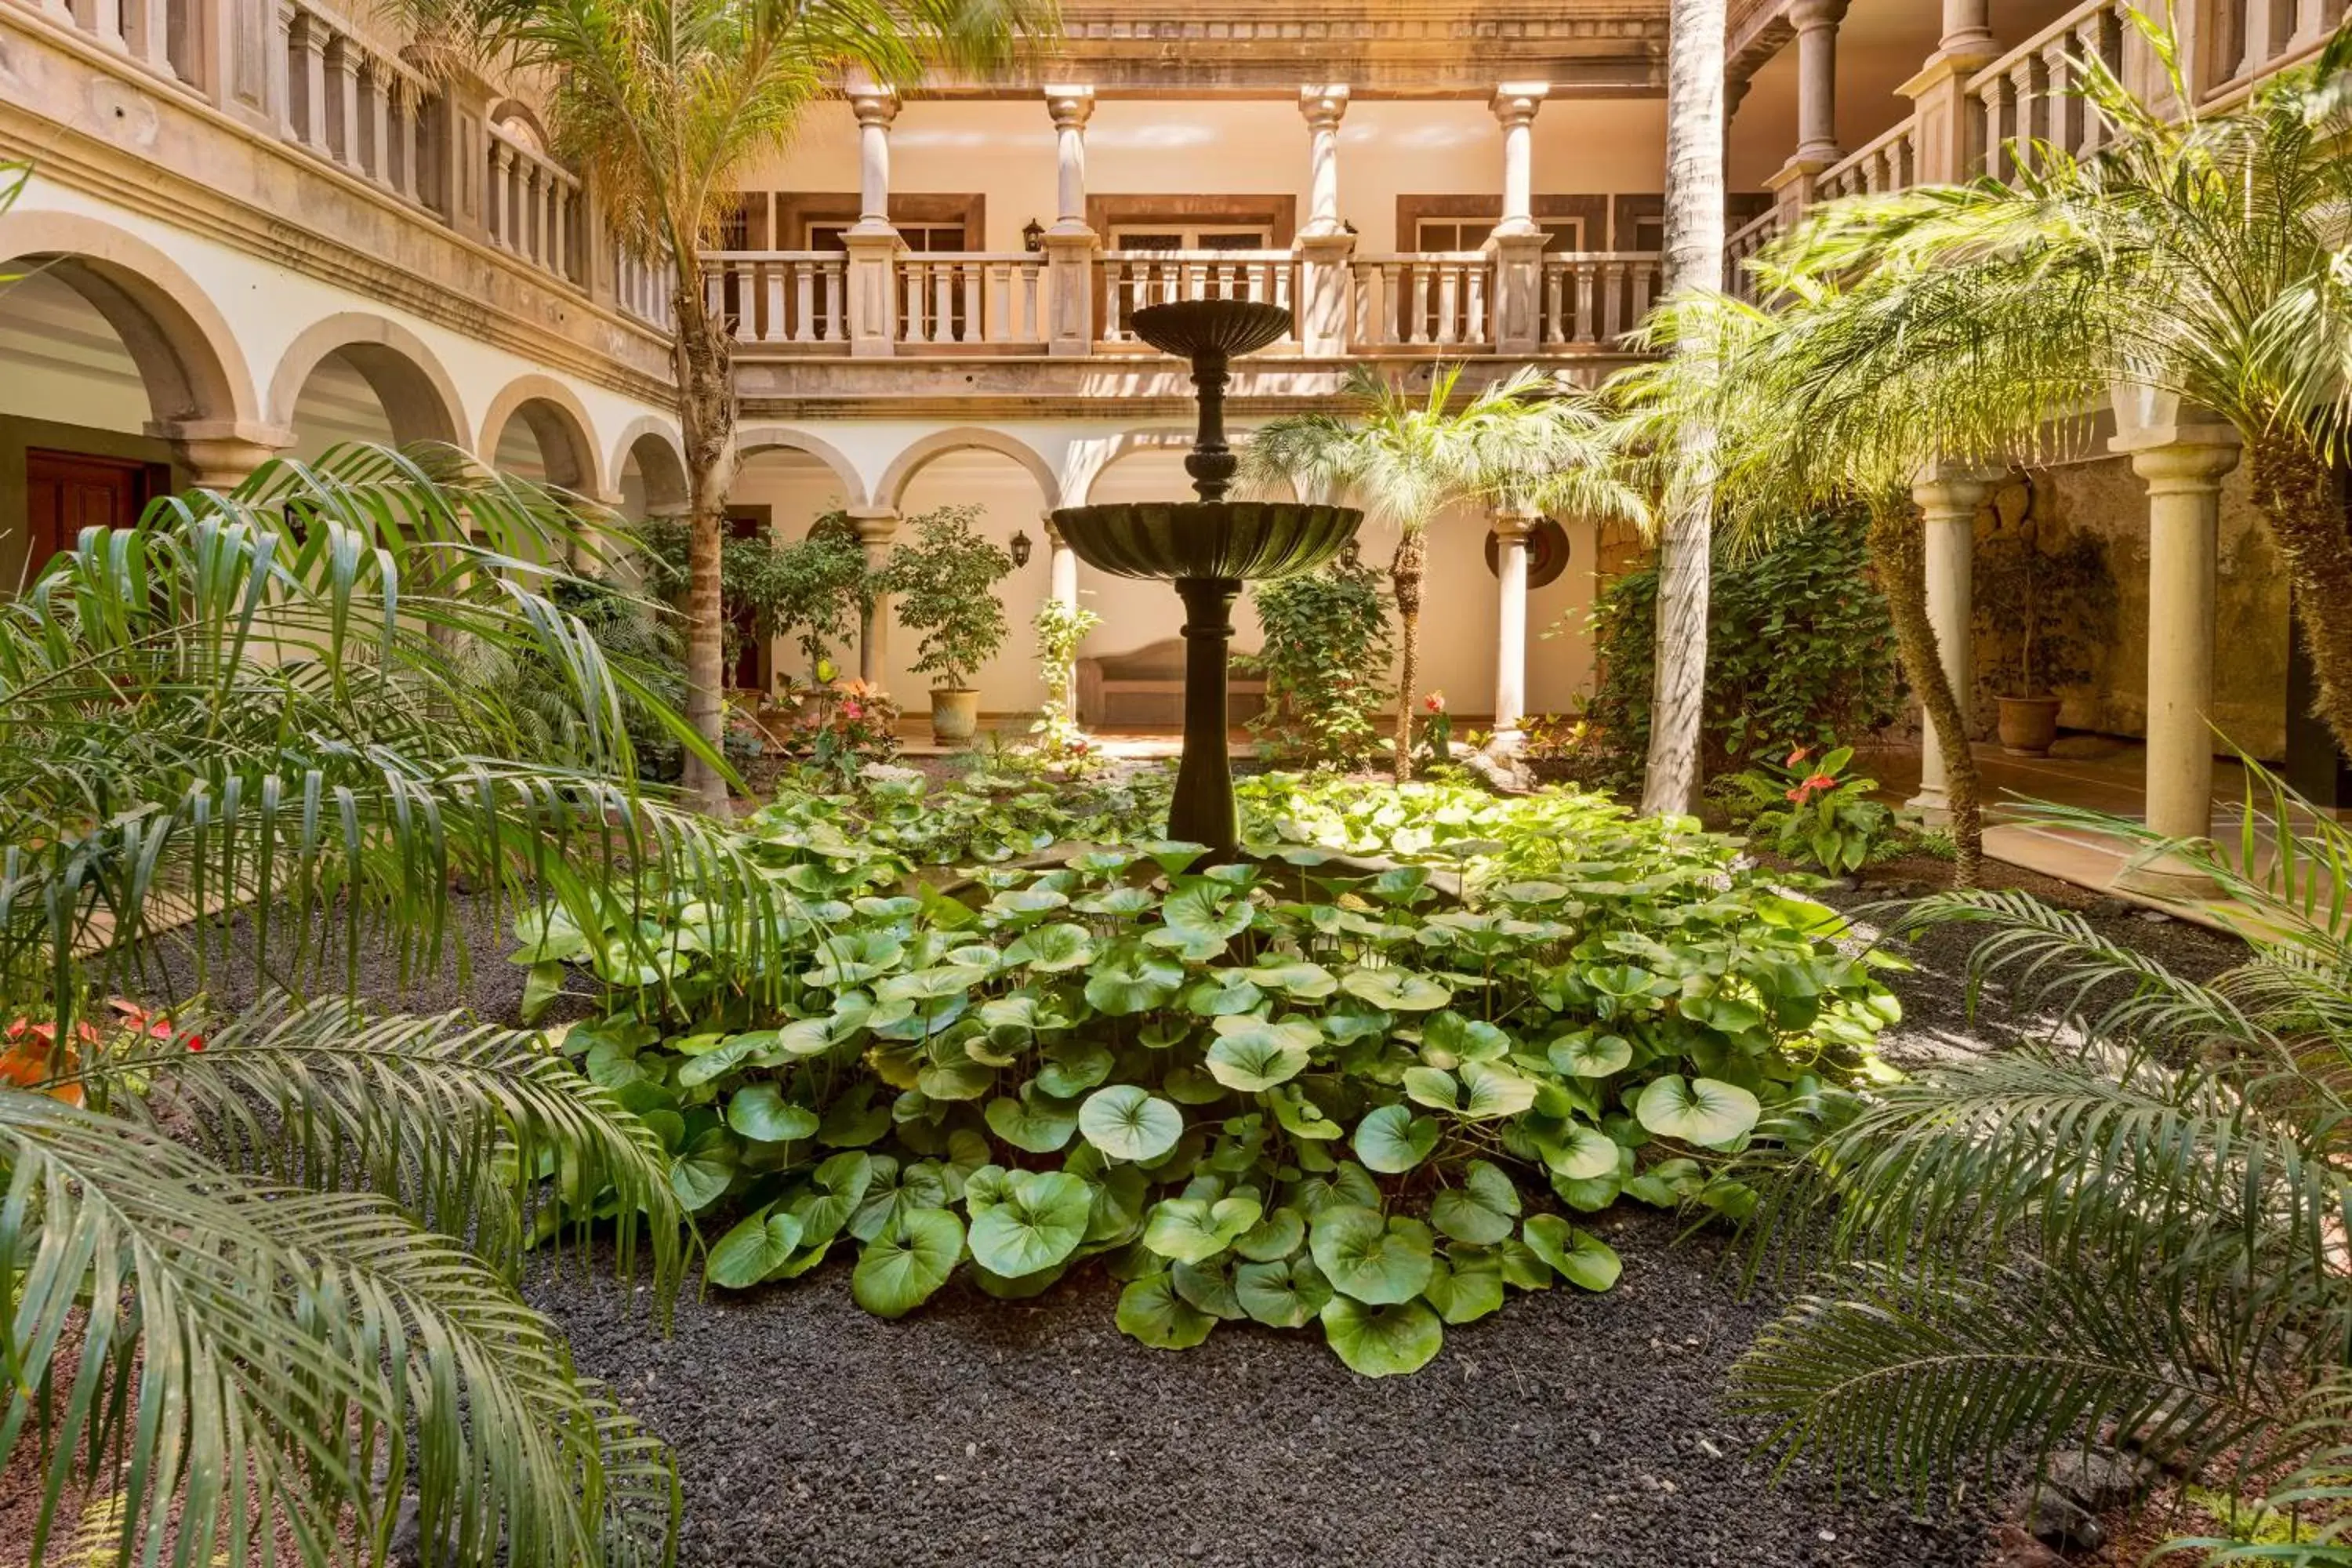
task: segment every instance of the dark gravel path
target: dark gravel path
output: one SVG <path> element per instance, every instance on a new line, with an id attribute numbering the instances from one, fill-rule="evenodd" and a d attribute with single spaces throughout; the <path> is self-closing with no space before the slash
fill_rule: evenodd
<path id="1" fill-rule="evenodd" d="M 844 1265 L 763 1291 L 683 1302 L 667 1336 L 647 1321 L 642 1292 L 572 1271 L 533 1278 L 530 1298 L 565 1328 L 583 1372 L 604 1378 L 677 1452 L 687 1491 L 686 1568 L 1028 1568 L 1351 1563 L 1378 1568 L 1561 1563 L 1589 1568 L 1976 1568 L 1989 1554 L 1980 1521 L 1915 1521 L 1906 1505 L 1771 1477 L 1754 1451 L 1762 1432 L 1723 1413 L 1724 1374 L 1773 1310 L 1741 1299 L 1710 1236 L 1681 1240 L 1666 1217 L 1627 1208 L 1601 1220 L 1626 1263 L 1620 1287 L 1598 1298 L 1563 1288 L 1512 1300 L 1485 1322 L 1451 1330 L 1440 1359 L 1413 1377 L 1364 1381 L 1349 1373 L 1313 1335 L 1226 1324 L 1192 1352 L 1155 1352 L 1116 1331 L 1114 1284 L 1089 1269 L 1032 1302 L 998 1302 L 958 1285 L 907 1321 L 885 1323 L 854 1306 Z M 1929 934 L 1896 985 L 1907 1011 L 1889 1054 L 1910 1063 L 1990 1049 L 2018 1032 L 1996 999 L 1972 1022 L 1964 1008 L 1964 967 L 1975 932 L 1958 927 Z M 371 961 L 361 988 L 383 1005 L 510 1019 L 522 983 L 484 902 L 461 900 L 457 920 L 472 943 L 472 977 L 435 976 L 400 994 L 389 963 Z M 2097 921 L 2193 974 L 2231 963 L 2237 944 L 2179 921 L 2154 924 L 2110 909 Z M 251 995 L 250 968 L 215 970 L 212 999 L 232 1008 Z M 2047 884 L 2034 889 L 2082 907 L 2087 899 Z"/>
<path id="2" fill-rule="evenodd" d="M 1601 1222 L 1627 1267 L 1612 1292 L 1516 1294 L 1498 1315 L 1448 1332 L 1441 1357 L 1417 1375 L 1358 1379 L 1308 1334 L 1225 1324 L 1192 1352 L 1157 1352 L 1119 1335 L 1112 1322 L 1116 1286 L 1084 1274 L 1032 1302 L 1004 1303 L 957 1287 L 898 1324 L 868 1317 L 849 1300 L 845 1269 L 828 1268 L 795 1284 L 682 1305 L 668 1339 L 611 1281 L 541 1278 L 529 1294 L 567 1329 L 583 1370 L 613 1381 L 629 1405 L 678 1447 L 688 1499 L 684 1563 L 691 1568 L 957 1568 L 1198 1563 L 1212 1568 L 1354 1563 L 1370 1568 L 1558 1563 L 1587 1568 L 1963 1568 L 1984 1557 L 1981 1525 L 1914 1522 L 1902 1507 L 1770 1479 L 1750 1454 L 1758 1432 L 1721 1413 L 1723 1373 L 1768 1314 L 1739 1301 L 1708 1243 L 1675 1244 L 1671 1221 L 1627 1213 Z"/>

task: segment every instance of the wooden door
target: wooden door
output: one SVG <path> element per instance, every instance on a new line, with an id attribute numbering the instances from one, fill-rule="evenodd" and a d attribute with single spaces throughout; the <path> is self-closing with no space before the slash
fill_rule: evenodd
<path id="1" fill-rule="evenodd" d="M 38 448 L 27 450 L 27 529 L 30 543 L 25 574 L 28 581 L 56 552 L 72 544 L 85 527 L 124 528 L 135 523 L 147 503 L 169 483 L 156 464 Z"/>

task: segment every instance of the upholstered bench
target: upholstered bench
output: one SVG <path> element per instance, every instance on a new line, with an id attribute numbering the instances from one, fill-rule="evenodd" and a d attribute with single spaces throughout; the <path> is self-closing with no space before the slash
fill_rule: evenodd
<path id="1" fill-rule="evenodd" d="M 1181 726 L 1185 656 L 1183 639 L 1175 637 L 1125 653 L 1083 658 L 1076 662 L 1076 694 L 1079 722 L 1090 728 L 1177 728 Z M 1256 715 L 1265 705 L 1265 679 L 1235 671 L 1228 679 L 1228 700 L 1231 721 L 1237 725 Z"/>

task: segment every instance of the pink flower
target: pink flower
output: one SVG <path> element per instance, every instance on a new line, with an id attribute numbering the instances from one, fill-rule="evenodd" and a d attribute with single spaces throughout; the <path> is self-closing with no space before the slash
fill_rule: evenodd
<path id="1" fill-rule="evenodd" d="M 1445 710 L 1445 700 L 1442 690 L 1430 692 L 1424 700 L 1424 707 L 1432 714 L 1443 713 Z"/>
<path id="2" fill-rule="evenodd" d="M 1832 775 L 1818 772 L 1802 781 L 1802 787 L 1811 790 L 1829 790 L 1836 787 L 1836 781 Z"/>
<path id="3" fill-rule="evenodd" d="M 1783 765 L 1792 769 L 1807 759 L 1810 754 L 1810 748 L 1799 747 L 1790 752 Z"/>
<path id="4" fill-rule="evenodd" d="M 855 700 L 845 703 L 843 710 L 844 717 L 854 721 L 865 716 L 863 707 Z"/>

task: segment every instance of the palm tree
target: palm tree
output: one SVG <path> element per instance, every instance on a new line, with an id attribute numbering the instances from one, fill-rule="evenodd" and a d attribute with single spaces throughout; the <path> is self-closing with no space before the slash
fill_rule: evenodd
<path id="1" fill-rule="evenodd" d="M 2343 273 L 2340 215 L 2352 201 L 2352 163 L 2341 155 L 2352 112 L 2352 26 L 2338 31 L 2315 63 L 2264 82 L 2238 108 L 2198 114 L 2169 33 L 2136 11 L 2133 18 L 2172 92 L 2161 115 L 2095 58 L 2073 62 L 2083 92 L 2113 132 L 2110 144 L 2084 159 L 2042 142 L 2014 148 L 2015 174 L 1832 205 L 1775 248 L 1768 276 L 1818 280 L 1859 277 L 1817 325 L 1808 375 L 1790 386 L 1787 416 L 1800 424 L 1861 390 L 1897 381 L 1911 389 L 1904 429 L 1851 430 L 1851 440 L 1911 446 L 1922 433 L 1953 453 L 2054 454 L 2082 447 L 2090 415 L 2116 385 L 2169 395 L 2234 426 L 2244 439 L 2254 499 L 2288 567 L 2319 688 L 2316 708 L 2346 746 L 2352 741 L 2352 540 L 2335 490 L 2335 469 L 2352 445 L 2352 291 Z"/>
<path id="2" fill-rule="evenodd" d="M 1684 478 L 1658 521 L 1657 632 L 1652 721 L 1643 804 L 1644 811 L 1686 813 L 1695 808 L 1700 785 L 1712 526 L 1712 429 L 1702 422 L 1690 422 L 1675 432 Z M 1724 268 L 1726 0 L 1674 0 L 1670 14 L 1667 71 L 1667 166 L 1665 182 L 1664 289 L 1669 297 L 1687 289 L 1720 288 Z M 1707 365 L 1700 358 L 1690 368 L 1703 376 Z"/>
<path id="3" fill-rule="evenodd" d="M 514 1271 L 559 1195 L 613 1191 L 625 1268 L 647 1234 L 665 1299 L 683 1266 L 681 1215 L 660 1138 L 536 1037 L 442 1018 L 365 1019 L 348 1000 L 365 952 L 390 949 L 406 968 L 443 962 L 456 877 L 498 898 L 546 894 L 586 916 L 667 896 L 743 909 L 731 937 L 757 948 L 782 918 L 772 883 L 706 821 L 637 795 L 622 713 L 637 702 L 694 748 L 700 739 L 535 586 L 610 527 L 551 492 L 484 474 L 457 454 L 356 448 L 310 466 L 268 464 L 235 492 L 161 499 L 130 529 L 89 529 L 0 612 L 0 1310 L 14 1326 L 0 1454 L 37 1467 L 45 1542 L 70 1488 L 114 1500 L 100 1519 L 132 1556 L 177 1543 L 186 1561 L 278 1562 L 278 1535 L 308 1563 L 379 1561 L 410 1493 L 425 1541 L 545 1566 L 665 1562 L 674 1538 L 677 1488 L 667 1454 L 573 1373 L 555 1331 L 516 1299 Z M 214 1021 L 157 964 L 171 941 L 193 947 L 201 984 L 231 951 L 226 910 L 242 909 L 259 982 L 329 996 Z M 472 675 L 482 646 L 529 659 L 563 694 L 583 757 L 560 767 L 515 758 L 533 722 Z M 103 1003 L 123 990 L 149 997 L 153 1012 Z"/>
<path id="4" fill-rule="evenodd" d="M 933 63 L 976 68 L 1003 55 L 1019 35 L 1043 27 L 1051 18 L 1050 0 L 392 0 L 421 32 L 487 65 L 551 83 L 548 119 L 556 153 L 584 173 L 622 244 L 676 264 L 672 359 L 689 489 L 690 584 L 688 599 L 687 713 L 712 752 L 720 742 L 724 624 L 719 584 L 724 500 L 734 477 L 736 409 L 727 325 L 705 295 L 701 257 L 739 206 L 738 174 L 783 147 L 806 109 L 854 71 L 883 83 L 918 83 Z M 724 776 L 698 756 L 688 758 L 688 795 L 713 814 L 727 808 Z"/>
<path id="5" fill-rule="evenodd" d="M 1448 507 L 1467 501 L 1514 508 L 1564 506 L 1601 516 L 1634 516 L 1639 503 L 1614 476 L 1608 425 L 1592 399 L 1524 369 L 1455 405 L 1460 365 L 1439 369 L 1421 398 L 1367 366 L 1352 369 L 1343 395 L 1349 412 L 1287 416 L 1270 421 L 1251 435 L 1244 452 L 1244 476 L 1255 486 L 1287 483 L 1305 500 L 1350 495 L 1400 531 L 1390 574 L 1399 615 L 1401 659 L 1394 738 L 1394 773 L 1401 783 L 1412 775 L 1411 726 L 1419 661 L 1419 622 L 1428 529 Z"/>
<path id="6" fill-rule="evenodd" d="M 2048 1040 L 1873 1090 L 1813 1146 L 1787 1152 L 1759 1211 L 1759 1262 L 1771 1262 L 1774 1240 L 1829 1271 L 1823 1293 L 1801 1299 L 1761 1336 L 1736 1370 L 1738 1402 L 1778 1423 L 1780 1443 L 1867 1484 L 1925 1492 L 2022 1460 L 2036 1463 L 2106 1430 L 2231 1498 L 2266 1502 L 2229 1523 L 2271 1541 L 2212 1561 L 2352 1562 L 2341 1505 L 2344 1466 L 2352 1450 L 2352 1277 L 2343 1266 L 2344 1224 L 2352 1187 L 2352 830 L 2311 809 L 2250 763 L 2251 788 L 2237 846 L 2180 848 L 2133 821 L 2053 811 L 2052 822 L 2134 839 L 2147 857 L 2186 853 L 2239 910 L 2252 956 L 2205 984 L 2023 895 L 1990 890 L 1938 896 L 1906 913 L 1905 930 L 1964 921 L 1987 931 L 1971 953 L 1970 984 L 2006 980 L 2017 1012 L 2057 1019 Z M 2277 1533 L 2302 1513 L 2294 1548 Z"/>
<path id="7" fill-rule="evenodd" d="M 1981 786 L 1958 694 L 1943 661 L 1927 603 L 1922 522 L 1909 493 L 1914 476 L 1948 455 L 1936 431 L 1906 417 L 1920 389 L 1908 371 L 1874 382 L 1845 380 L 1791 416 L 1791 401 L 1811 386 L 1823 333 L 1834 337 L 1844 298 L 1832 279 L 1769 274 L 1775 306 L 1768 310 L 1717 291 L 1694 290 L 1661 304 L 1633 340 L 1659 357 L 1619 374 L 1605 389 L 1618 405 L 1629 479 L 1651 496 L 1660 515 L 1669 515 L 1701 485 L 1732 549 L 1759 547 L 1819 507 L 1857 505 L 1868 512 L 1870 551 L 1895 630 L 1900 663 L 1944 752 L 1958 887 L 1975 886 L 1981 869 Z M 1707 432 L 1697 475 L 1686 432 L 1695 427 Z"/>

